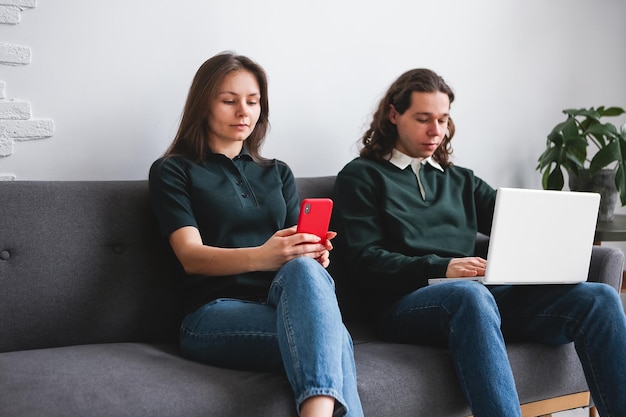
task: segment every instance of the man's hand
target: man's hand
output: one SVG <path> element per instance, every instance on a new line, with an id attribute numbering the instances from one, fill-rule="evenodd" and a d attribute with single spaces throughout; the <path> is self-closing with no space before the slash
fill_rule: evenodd
<path id="1" fill-rule="evenodd" d="M 446 277 L 449 278 L 472 277 L 485 275 L 486 263 L 485 259 L 478 257 L 467 257 L 465 258 L 455 258 L 450 261 L 446 273 Z"/>

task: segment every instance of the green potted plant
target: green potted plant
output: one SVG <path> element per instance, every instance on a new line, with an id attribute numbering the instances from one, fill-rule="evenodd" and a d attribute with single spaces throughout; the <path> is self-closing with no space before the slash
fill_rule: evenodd
<path id="1" fill-rule="evenodd" d="M 562 110 L 567 116 L 566 120 L 556 125 L 547 137 L 546 149 L 539 158 L 536 169 L 542 172 L 542 185 L 544 189 L 562 190 L 564 186 L 564 171 L 568 174 L 570 189 L 576 191 L 592 191 L 601 193 L 601 204 L 599 220 L 604 221 L 612 220 L 618 194 L 622 206 L 626 205 L 626 124 L 618 128 L 610 123 L 602 123 L 602 118 L 622 115 L 625 111 L 622 107 L 596 108 Z M 595 152 L 589 152 L 589 146 L 595 147 Z"/>

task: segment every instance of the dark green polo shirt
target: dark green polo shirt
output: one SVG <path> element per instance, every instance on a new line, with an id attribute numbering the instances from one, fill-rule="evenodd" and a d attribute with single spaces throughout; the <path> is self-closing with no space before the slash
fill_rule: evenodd
<path id="1" fill-rule="evenodd" d="M 211 154 L 199 164 L 180 156 L 165 157 L 153 162 L 149 178 L 151 202 L 163 237 L 167 240 L 171 233 L 184 226 L 192 226 L 198 229 L 205 245 L 227 248 L 253 247 L 261 245 L 278 230 L 296 224 L 299 210 L 299 200 L 293 175 L 287 164 L 274 159 L 264 164 L 256 162 L 245 152 L 232 159 L 220 154 Z M 215 298 L 226 297 L 250 299 L 265 299 L 269 285 L 274 276 L 274 272 L 258 272 L 220 277 L 187 276 L 178 263 L 177 269 L 185 279 L 187 312 L 192 311 Z"/>
<path id="2" fill-rule="evenodd" d="M 340 259 L 354 283 L 374 295 L 402 295 L 426 285 L 428 278 L 444 276 L 451 257 L 473 256 L 477 230 L 489 235 L 495 202 L 495 190 L 467 169 L 455 166 L 447 167 L 442 171 L 426 163 L 420 168 L 420 178 L 426 191 L 424 198 L 420 193 L 416 176 L 410 166 L 401 169 L 389 162 L 377 162 L 357 157 L 345 166 L 337 177 L 335 195 L 335 209 L 333 213 L 333 226 L 338 232 L 333 253 L 333 260 Z"/>

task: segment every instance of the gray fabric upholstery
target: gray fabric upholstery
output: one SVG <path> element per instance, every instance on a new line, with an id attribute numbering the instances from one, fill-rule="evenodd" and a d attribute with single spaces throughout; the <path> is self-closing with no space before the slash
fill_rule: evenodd
<path id="1" fill-rule="evenodd" d="M 237 371 L 202 365 L 182 359 L 177 352 L 176 341 L 180 312 L 178 286 L 167 269 L 166 254 L 161 252 L 156 229 L 149 207 L 146 181 L 74 182 L 0 182 L 0 416 L 112 416 L 296 416 L 293 397 L 284 375 Z M 463 416 L 470 414 L 459 387 L 446 350 L 377 341 L 368 324 L 350 319 L 348 325 L 354 338 L 359 386 L 366 417 Z M 583 374 L 572 345 L 550 347 L 533 344 L 512 344 L 507 347 L 523 403 L 586 390 Z M 610 283 L 615 289 L 620 286 L 624 257 L 618 249 L 595 246 L 589 279 Z M 297 179 L 301 197 L 332 196 L 334 177 Z M 358 308 L 339 295 L 344 317 L 359 317 L 351 309 Z M 332 271 L 338 283 L 344 281 L 339 271 Z"/>
<path id="2" fill-rule="evenodd" d="M 78 344 L 126 341 L 175 341 L 177 336 L 179 301 L 175 294 L 176 286 L 167 270 L 163 254 L 159 252 L 158 236 L 148 203 L 147 182 L 2 182 L 0 194 L 0 251 L 6 254 L 0 261 L 0 351 L 28 349 Z"/>

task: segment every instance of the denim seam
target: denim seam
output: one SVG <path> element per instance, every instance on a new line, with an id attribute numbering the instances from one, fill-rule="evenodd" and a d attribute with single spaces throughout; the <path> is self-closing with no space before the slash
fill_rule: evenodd
<path id="1" fill-rule="evenodd" d="M 192 331 L 186 328 L 182 328 L 179 333 L 183 333 L 187 336 L 194 338 L 201 339 L 224 338 L 236 338 L 252 336 L 253 337 L 259 337 L 276 338 L 275 334 L 264 332 L 239 332 L 235 331 L 231 332 L 207 333 L 200 333 Z"/>
<path id="2" fill-rule="evenodd" d="M 297 359 L 298 355 L 296 345 L 292 340 L 293 334 L 291 324 L 289 320 L 287 297 L 282 297 L 282 291 L 279 302 L 282 307 L 282 316 L 285 327 L 286 336 L 288 340 L 289 352 L 290 358 L 294 369 L 293 370 L 294 377 L 299 388 L 301 388 L 303 384 L 301 378 L 301 370 L 299 361 Z M 282 287 L 282 275 L 278 275 L 272 284 L 272 287 L 277 286 Z"/>

